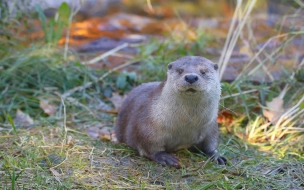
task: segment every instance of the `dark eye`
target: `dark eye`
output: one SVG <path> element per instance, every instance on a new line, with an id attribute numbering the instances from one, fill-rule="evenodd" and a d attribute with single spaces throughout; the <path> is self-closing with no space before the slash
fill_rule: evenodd
<path id="1" fill-rule="evenodd" d="M 178 71 L 177 72 L 180 74 L 182 74 L 184 70 L 180 68 L 176 70 Z"/>
<path id="2" fill-rule="evenodd" d="M 202 69 L 200 70 L 201 74 L 204 74 L 202 75 L 206 74 L 206 70 Z"/>
<path id="3" fill-rule="evenodd" d="M 214 66 L 215 71 L 216 70 L 218 69 L 218 65 L 216 63 Z"/>
<path id="4" fill-rule="evenodd" d="M 171 69 L 172 68 L 172 64 L 169 64 L 168 67 L 168 69 Z"/>

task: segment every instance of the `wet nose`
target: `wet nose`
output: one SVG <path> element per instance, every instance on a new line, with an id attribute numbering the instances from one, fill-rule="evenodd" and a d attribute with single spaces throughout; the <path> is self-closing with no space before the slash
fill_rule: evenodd
<path id="1" fill-rule="evenodd" d="M 191 84 L 197 81 L 198 81 L 198 76 L 196 75 L 186 75 L 184 79 L 185 79 L 185 81 Z"/>

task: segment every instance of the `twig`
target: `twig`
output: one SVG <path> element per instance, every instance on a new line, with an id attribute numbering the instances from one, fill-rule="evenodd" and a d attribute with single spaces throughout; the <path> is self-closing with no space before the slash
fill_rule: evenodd
<path id="1" fill-rule="evenodd" d="M 132 59 L 134 59 L 134 56 L 125 54 L 118 53 L 114 53 L 113 56 L 125 58 Z"/>
<path id="2" fill-rule="evenodd" d="M 8 135 L 4 136 L 0 136 L 0 138 L 12 138 L 17 136 L 14 135 Z"/>
<path id="3" fill-rule="evenodd" d="M 222 97 L 221 96 L 221 100 L 229 98 L 238 96 L 242 94 L 246 94 L 258 91 L 258 89 L 251 89 L 253 90 L 244 91 L 241 93 L 236 93 Z M 269 89 L 271 87 L 265 87 L 267 88 L 263 88 L 265 89 Z"/>
<path id="4" fill-rule="evenodd" d="M 99 61 L 115 53 L 124 48 L 128 47 L 130 45 L 127 43 L 125 43 L 121 45 L 101 55 L 94 58 L 87 62 L 83 62 L 81 63 L 85 65 L 97 63 Z"/>

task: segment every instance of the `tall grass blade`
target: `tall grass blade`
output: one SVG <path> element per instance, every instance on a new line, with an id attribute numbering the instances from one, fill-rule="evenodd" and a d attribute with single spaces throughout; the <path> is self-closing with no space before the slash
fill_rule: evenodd
<path id="1" fill-rule="evenodd" d="M 16 136 L 17 134 L 17 132 L 16 127 L 14 123 L 13 119 L 10 114 L 7 114 L 7 117 L 12 127 L 15 134 Z"/>

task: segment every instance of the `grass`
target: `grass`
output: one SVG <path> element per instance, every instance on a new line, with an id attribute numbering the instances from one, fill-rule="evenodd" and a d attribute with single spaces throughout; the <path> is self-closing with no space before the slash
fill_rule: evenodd
<path id="1" fill-rule="evenodd" d="M 92 189 L 96 188 L 109 189 L 129 188 L 134 189 L 160 189 L 164 188 L 177 189 L 284 189 L 296 189 L 303 186 L 303 175 L 304 169 L 302 164 L 298 159 L 288 157 L 279 159 L 269 154 L 261 152 L 230 135 L 226 134 L 219 151 L 230 159 L 229 164 L 224 167 L 213 164 L 200 154 L 195 154 L 184 150 L 177 153 L 181 159 L 182 169 L 178 170 L 161 166 L 141 157 L 134 151 L 124 145 L 91 139 L 85 134 L 68 132 L 69 143 L 63 144 L 60 128 L 56 127 L 37 127 L 30 130 L 19 130 L 19 137 L 1 138 L 1 149 L 2 171 L 1 176 L 3 189 L 9 188 L 14 183 L 16 187 L 28 189 L 53 187 L 60 189 Z"/>
<path id="2" fill-rule="evenodd" d="M 229 161 L 227 166 L 218 166 L 202 155 L 183 150 L 176 153 L 181 160 L 182 169 L 178 169 L 164 167 L 139 156 L 137 152 L 122 144 L 116 144 L 98 139 L 90 139 L 85 132 L 85 128 L 95 126 L 100 128 L 113 126 L 115 115 L 105 113 L 100 106 L 113 107 L 109 100 L 112 92 L 126 93 L 138 83 L 163 79 L 165 74 L 165 65 L 176 58 L 186 55 L 204 55 L 204 49 L 217 39 L 198 30 L 193 31 L 185 25 L 184 31 L 172 31 L 169 37 L 161 41 L 154 39 L 142 45 L 140 51 L 133 60 L 111 70 L 97 70 L 86 67 L 83 61 L 79 59 L 79 55 L 51 44 L 39 42 L 25 48 L 18 37 L 0 37 L 1 42 L 5 43 L 8 48 L 1 48 L 0 67 L 0 185 L 1 189 L 304 189 L 303 102 L 303 79 L 300 67 L 293 70 L 284 70 L 285 78 L 267 83 L 252 83 L 248 78 L 259 72 L 268 73 L 267 67 L 276 63 L 280 55 L 284 55 L 289 41 L 298 35 L 304 34 L 302 31 L 291 31 L 284 34 L 285 42 L 272 53 L 265 48 L 257 52 L 251 47 L 253 55 L 249 66 L 245 68 L 233 83 L 222 83 L 221 111 L 228 112 L 233 121 L 221 124 L 221 139 L 219 150 Z M 283 97 L 287 112 L 277 124 L 272 124 L 262 116 L 262 105 L 280 95 L 285 86 L 288 90 Z M 23 127 L 13 119 L 18 109 L 31 116 L 35 121 L 33 126 Z M 57 106 L 57 113 L 49 116 L 40 107 L 40 100 L 45 100 Z M 134 63 L 141 63 L 139 73 L 121 73 L 117 70 Z M 237 35 L 232 38 L 232 45 L 227 45 L 227 54 L 221 59 L 226 61 L 236 41 L 246 41 Z M 179 37 L 190 31 L 196 34 L 196 41 Z M 8 20 L 2 19 L 7 28 L 15 27 Z M 256 45 L 258 40 L 253 38 L 247 44 Z M 237 32 L 240 36 L 244 26 L 240 26 Z M 113 50 L 101 56 L 111 55 L 117 50 Z M 248 2 L 247 11 L 253 6 Z M 251 29 L 248 24 L 247 28 L 249 34 Z M 279 38 L 283 34 L 269 39 Z M 97 57 L 93 62 L 102 57 Z"/>

